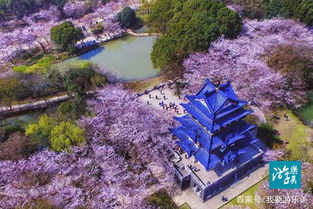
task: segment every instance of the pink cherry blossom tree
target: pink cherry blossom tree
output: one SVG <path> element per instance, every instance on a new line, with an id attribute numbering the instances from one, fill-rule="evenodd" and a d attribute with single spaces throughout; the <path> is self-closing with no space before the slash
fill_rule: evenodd
<path id="1" fill-rule="evenodd" d="M 313 180 L 313 165 L 310 163 L 302 162 L 302 184 L 301 189 L 269 189 L 269 184 L 266 180 L 260 187 L 257 193 L 264 198 L 266 204 L 266 208 L 285 209 L 294 208 L 301 209 L 305 209 L 310 208 L 313 204 L 313 195 L 312 190 Z M 275 201 L 275 198 L 287 198 L 287 201 Z M 274 197 L 274 201 L 269 200 L 271 199 L 273 200 Z"/>
<path id="2" fill-rule="evenodd" d="M 78 123 L 87 130 L 88 143 L 80 147 L 74 147 L 71 153 L 58 153 L 46 150 L 38 153 L 25 160 L 15 161 L 0 161 L 0 184 L 1 188 L 0 203 L 0 208 L 13 208 L 19 205 L 23 205 L 39 198 L 48 200 L 58 207 L 65 208 L 76 208 L 83 205 L 89 208 L 146 208 L 142 199 L 161 188 L 172 190 L 174 182 L 172 165 L 168 160 L 167 149 L 173 145 L 172 137 L 167 128 L 172 125 L 171 115 L 154 109 L 142 103 L 134 93 L 123 89 L 122 85 L 110 85 L 98 91 L 95 99 L 89 101 L 90 109 L 94 112 L 94 116 L 81 119 Z M 157 176 L 154 171 L 155 169 L 163 175 Z"/>
<path id="3" fill-rule="evenodd" d="M 286 76 L 268 67 L 264 58 L 267 51 L 272 49 L 279 45 L 284 45 L 298 43 L 309 46 L 313 46 L 312 32 L 303 25 L 291 20 L 274 19 L 261 22 L 255 21 L 244 21 L 244 30 L 240 36 L 236 39 L 232 40 L 221 38 L 211 45 L 207 52 L 197 53 L 191 54 L 184 62 L 185 71 L 183 76 L 190 84 L 185 93 L 193 92 L 200 88 L 204 79 L 210 79 L 214 81 L 224 82 L 230 80 L 238 94 L 241 98 L 255 103 L 264 110 L 268 110 L 272 107 L 287 105 L 293 107 L 297 107 L 306 101 L 306 87 L 301 80 L 296 78 L 290 83 Z"/>

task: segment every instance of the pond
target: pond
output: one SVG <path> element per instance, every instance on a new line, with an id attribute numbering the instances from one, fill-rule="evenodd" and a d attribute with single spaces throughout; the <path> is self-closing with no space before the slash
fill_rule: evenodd
<path id="1" fill-rule="evenodd" d="M 309 103 L 298 109 L 295 112 L 304 122 L 306 125 L 313 126 L 313 92 L 310 92 L 309 97 L 310 100 Z"/>
<path id="2" fill-rule="evenodd" d="M 156 40 L 156 36 L 140 37 L 127 36 L 120 38 L 109 42 L 78 57 L 72 58 L 56 64 L 52 67 L 64 71 L 67 67 L 67 65 L 82 61 L 91 61 L 101 66 L 107 67 L 119 73 L 122 80 L 127 81 L 142 80 L 156 77 L 160 71 L 154 68 L 150 59 L 150 55 L 154 41 Z M 7 124 L 22 124 L 23 126 L 31 122 L 35 122 L 42 114 L 50 111 L 54 112 L 55 108 L 51 108 L 45 111 L 44 110 L 33 111 L 9 117 L 1 121 L 2 125 Z M 143 27 L 135 32 L 146 32 L 147 28 Z"/>
<path id="3" fill-rule="evenodd" d="M 140 37 L 135 37 L 127 35 L 127 36 L 109 42 L 78 57 L 73 58 L 69 59 L 55 65 L 61 70 L 65 69 L 68 64 L 77 62 L 83 60 L 87 61 L 91 61 L 101 66 L 109 68 L 111 70 L 116 71 L 120 75 L 122 80 L 127 81 L 142 80 L 152 78 L 157 76 L 160 71 L 154 68 L 150 59 L 150 55 L 154 41 L 156 40 L 156 36 Z M 141 30 L 136 32 L 142 32 L 142 28 Z"/>

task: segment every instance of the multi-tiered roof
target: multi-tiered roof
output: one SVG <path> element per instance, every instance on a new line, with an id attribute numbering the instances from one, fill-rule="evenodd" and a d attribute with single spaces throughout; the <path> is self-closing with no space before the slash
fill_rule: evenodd
<path id="1" fill-rule="evenodd" d="M 240 156 L 246 153 L 248 146 L 258 141 L 255 136 L 250 132 L 257 127 L 241 120 L 246 116 L 253 112 L 244 108 L 247 102 L 238 99 L 230 83 L 229 82 L 218 87 L 214 85 L 208 80 L 206 80 L 205 84 L 201 90 L 195 95 L 185 97 L 191 102 L 185 104 L 181 104 L 189 114 L 179 117 L 174 118 L 181 123 L 181 126 L 170 130 L 179 140 L 177 144 L 187 153 L 188 157 L 194 156 L 204 167 L 207 170 L 213 169 L 220 165 L 225 165 L 236 160 Z"/>

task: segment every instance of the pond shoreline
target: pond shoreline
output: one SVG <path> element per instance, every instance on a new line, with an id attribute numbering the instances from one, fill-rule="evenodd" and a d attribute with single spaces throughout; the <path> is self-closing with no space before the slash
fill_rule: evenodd
<path id="1" fill-rule="evenodd" d="M 91 47 L 83 51 L 77 56 L 69 58 L 53 64 L 52 68 L 59 70 L 61 72 L 66 69 L 67 66 L 82 61 L 88 61 L 92 62 L 96 64 L 100 67 L 104 74 L 112 73 L 124 81 L 135 81 L 148 79 L 156 77 L 159 75 L 160 71 L 159 69 L 154 68 L 152 62 L 150 58 L 150 54 L 152 50 L 153 44 L 156 39 L 156 36 L 150 35 L 148 37 L 146 33 L 137 33 L 145 35 L 139 37 L 131 35 L 126 33 L 121 37 L 116 39 L 105 43 L 103 45 L 99 45 Z"/>

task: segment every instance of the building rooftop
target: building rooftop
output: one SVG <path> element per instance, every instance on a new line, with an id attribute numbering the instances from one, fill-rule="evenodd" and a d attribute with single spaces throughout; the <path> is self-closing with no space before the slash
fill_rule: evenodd
<path id="1" fill-rule="evenodd" d="M 180 104 L 188 114 L 180 117 L 173 117 L 182 125 L 169 130 L 180 140 L 176 142 L 186 153 L 188 158 L 195 158 L 199 163 L 203 165 L 206 170 L 218 169 L 219 167 L 232 166 L 232 163 L 240 158 L 246 157 L 250 151 L 248 147 L 259 140 L 250 132 L 257 127 L 241 120 L 252 112 L 244 108 L 247 102 L 238 99 L 230 83 L 227 83 L 217 86 L 206 80 L 204 85 L 200 91 L 196 94 L 185 97 L 191 102 Z"/>
<path id="2" fill-rule="evenodd" d="M 184 153 L 182 152 L 180 153 L 176 152 L 175 163 L 176 167 L 177 165 L 177 170 L 184 176 L 185 176 L 190 173 L 194 174 L 204 186 L 217 181 L 218 179 L 222 178 L 232 172 L 236 170 L 238 167 L 243 165 L 253 159 L 263 154 L 263 151 L 257 146 L 253 145 L 249 145 L 248 147 L 247 145 L 247 153 L 244 155 L 240 155 L 237 160 L 236 163 L 231 163 L 226 165 L 222 167 L 224 169 L 222 170 L 216 169 L 212 169 L 208 171 L 196 160 L 194 156 L 190 157 L 191 158 L 186 158 Z"/>

